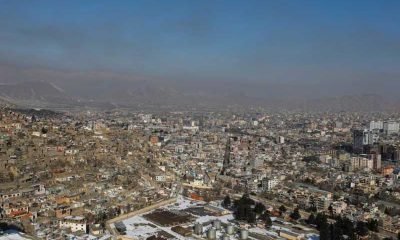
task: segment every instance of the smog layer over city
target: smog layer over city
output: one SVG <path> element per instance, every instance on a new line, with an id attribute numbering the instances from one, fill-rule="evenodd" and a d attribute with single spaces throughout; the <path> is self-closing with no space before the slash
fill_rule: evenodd
<path id="1" fill-rule="evenodd" d="M 0 240 L 286 240 L 400 240 L 400 0 L 301 0 L 142 0 L 124 1 L 102 0 L 95 1 L 69 0 L 0 0 Z"/>

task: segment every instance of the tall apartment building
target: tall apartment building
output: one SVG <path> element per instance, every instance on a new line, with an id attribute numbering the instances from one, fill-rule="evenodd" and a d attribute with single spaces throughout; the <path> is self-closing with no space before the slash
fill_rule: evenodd
<path id="1" fill-rule="evenodd" d="M 375 130 L 383 130 L 383 123 L 384 125 L 383 121 L 371 121 L 369 124 L 369 129 L 370 131 Z"/>
<path id="2" fill-rule="evenodd" d="M 379 134 L 378 130 L 372 130 L 366 129 L 362 130 L 356 129 L 357 130 L 353 130 L 353 151 L 357 153 L 363 153 L 363 147 L 366 145 L 372 145 L 379 142 Z"/>
<path id="3" fill-rule="evenodd" d="M 377 170 L 381 169 L 382 165 L 381 154 L 373 153 L 375 154 L 370 154 L 368 155 L 368 159 L 372 159 L 373 163 L 373 169 Z"/>
<path id="4" fill-rule="evenodd" d="M 388 135 L 392 134 L 397 133 L 399 132 L 400 126 L 399 122 L 393 121 L 387 121 L 383 123 L 383 127 L 384 133 Z"/>
<path id="5" fill-rule="evenodd" d="M 355 170 L 368 168 L 366 169 L 373 169 L 374 165 L 374 163 L 373 159 L 369 159 L 364 156 L 358 156 L 356 157 L 352 157 L 350 160 L 350 164 L 352 169 Z"/>

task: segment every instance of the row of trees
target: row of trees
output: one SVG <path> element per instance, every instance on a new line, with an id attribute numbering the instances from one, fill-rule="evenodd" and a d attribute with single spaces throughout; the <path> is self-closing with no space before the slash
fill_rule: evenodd
<path id="1" fill-rule="evenodd" d="M 0 230 L 2 231 L 13 230 L 21 232 L 23 232 L 23 228 L 21 228 L 21 226 L 16 224 L 16 223 L 5 222 L 1 221 L 0 224 Z"/>
<path id="2" fill-rule="evenodd" d="M 231 200 L 229 196 L 226 196 L 222 202 L 222 206 L 226 208 L 233 208 L 235 211 L 235 216 L 237 220 L 244 220 L 250 223 L 254 223 L 256 221 L 257 217 L 261 217 L 263 214 L 267 214 L 269 217 L 269 212 L 266 211 L 266 207 L 262 203 L 253 201 L 248 194 L 244 194 L 241 199 L 234 201 L 233 206 Z M 290 212 L 290 217 L 295 220 L 299 220 L 301 217 L 300 211 L 297 207 L 291 214 Z M 278 208 L 281 214 L 285 213 L 287 211 L 286 207 L 283 205 Z"/>
<path id="3" fill-rule="evenodd" d="M 245 221 L 249 223 L 256 223 L 257 220 L 263 221 L 266 227 L 268 228 L 272 226 L 272 222 L 271 220 L 269 211 L 267 211 L 263 203 L 253 201 L 248 194 L 244 194 L 239 200 L 234 200 L 233 205 L 229 196 L 225 197 L 221 205 L 226 208 L 230 208 L 234 210 L 234 215 L 236 220 Z M 301 217 L 298 207 L 290 215 L 291 218 L 298 221 Z M 279 209 L 281 215 L 287 211 L 286 207 L 282 205 Z"/>
<path id="4" fill-rule="evenodd" d="M 315 215 L 312 213 L 306 221 L 308 224 L 313 225 L 320 231 L 320 240 L 356 240 L 360 237 L 368 237 L 370 232 L 379 232 L 378 220 L 372 219 L 366 222 L 362 221 L 354 222 L 345 217 L 337 216 L 334 223 L 328 223 L 328 216 L 323 213 L 319 213 Z M 256 223 L 258 219 L 260 221 L 264 221 L 266 229 L 272 226 L 272 222 L 270 216 L 270 214 L 262 203 L 253 201 L 248 194 L 244 194 L 239 200 L 234 200 L 233 205 L 229 196 L 226 196 L 222 203 L 225 208 L 229 208 L 234 210 L 234 215 L 236 220 L 245 221 L 249 223 Z M 302 217 L 299 210 L 297 207 L 289 216 L 294 220 L 298 220 Z M 281 214 L 287 211 L 286 207 L 283 205 L 278 208 Z M 400 240 L 400 232 L 397 239 Z M 374 234 L 369 236 L 374 236 Z"/>
<path id="5" fill-rule="evenodd" d="M 344 217 L 337 217 L 335 223 L 329 223 L 326 215 L 322 213 L 318 213 L 317 215 L 311 214 L 306 222 L 309 224 L 315 225 L 319 231 L 321 240 L 340 240 L 344 239 L 355 240 L 359 237 L 365 237 L 369 235 L 369 231 L 378 232 L 378 220 L 369 220 L 368 222 L 360 221 L 355 223 L 349 219 Z"/>
<path id="6" fill-rule="evenodd" d="M 222 206 L 226 208 L 234 209 L 234 215 L 236 220 L 245 221 L 249 223 L 254 223 L 258 220 L 264 221 L 267 227 L 272 226 L 272 222 L 270 218 L 269 213 L 266 208 L 262 203 L 258 202 L 257 203 L 253 200 L 252 200 L 248 194 L 244 194 L 239 200 L 234 200 L 233 205 L 229 196 L 226 196 L 222 202 Z"/>
<path id="7" fill-rule="evenodd" d="M 252 200 L 248 194 L 244 194 L 239 200 L 235 200 L 233 205 L 235 218 L 237 220 L 243 221 L 247 221 L 249 223 L 256 223 L 257 215 L 262 207 L 257 207 L 257 212 L 255 206 L 254 209 L 252 207 L 256 204 L 254 200 Z"/>

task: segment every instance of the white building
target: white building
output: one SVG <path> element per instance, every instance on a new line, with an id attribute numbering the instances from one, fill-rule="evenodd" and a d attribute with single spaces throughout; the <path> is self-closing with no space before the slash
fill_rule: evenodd
<path id="1" fill-rule="evenodd" d="M 60 228 L 64 228 L 71 229 L 72 232 L 76 232 L 81 231 L 85 233 L 89 232 L 88 231 L 88 228 L 87 223 L 84 217 L 78 216 L 68 216 L 61 220 L 60 219 L 59 226 Z"/>
<path id="2" fill-rule="evenodd" d="M 383 130 L 383 121 L 371 121 L 369 124 L 369 129 L 370 131 L 375 130 Z"/>
<path id="3" fill-rule="evenodd" d="M 264 178 L 262 181 L 262 187 L 264 191 L 269 191 L 275 187 L 275 186 L 279 184 L 279 180 L 274 178 L 275 179 Z"/>
<path id="4" fill-rule="evenodd" d="M 338 215 L 342 213 L 342 211 L 343 211 L 347 208 L 347 204 L 345 202 L 341 201 L 336 201 L 331 204 L 332 208 L 332 211 L 334 215 Z"/>
<path id="5" fill-rule="evenodd" d="M 155 177 L 156 181 L 159 182 L 165 182 L 166 180 L 166 176 L 164 175 L 159 175 Z"/>
<path id="6" fill-rule="evenodd" d="M 383 123 L 383 127 L 385 134 L 389 135 L 391 134 L 398 133 L 400 128 L 400 124 L 398 122 L 392 121 L 387 121 Z"/>
<path id="7" fill-rule="evenodd" d="M 183 153 L 184 151 L 184 146 L 182 145 L 178 145 L 176 146 L 175 147 L 175 153 Z"/>
<path id="8" fill-rule="evenodd" d="M 65 155 L 75 155 L 79 153 L 79 150 L 77 149 L 68 149 L 66 150 L 65 151 Z"/>

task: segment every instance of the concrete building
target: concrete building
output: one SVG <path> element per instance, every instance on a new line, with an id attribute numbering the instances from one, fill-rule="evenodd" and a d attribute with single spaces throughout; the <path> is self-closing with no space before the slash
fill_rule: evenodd
<path id="1" fill-rule="evenodd" d="M 350 159 L 350 164 L 353 170 L 364 169 L 373 169 L 374 165 L 374 163 L 373 159 L 369 159 L 365 157 L 367 156 L 365 155 L 361 156 L 353 157 Z"/>
<path id="2" fill-rule="evenodd" d="M 388 135 L 396 133 L 398 133 L 400 128 L 400 124 L 398 122 L 392 121 L 387 121 L 383 123 L 383 129 L 385 134 Z"/>
<path id="3" fill-rule="evenodd" d="M 370 131 L 375 130 L 383 130 L 384 126 L 383 121 L 371 121 L 369 124 L 369 129 Z"/>
<path id="4" fill-rule="evenodd" d="M 262 187 L 264 191 L 269 191 L 275 187 L 277 184 L 278 186 L 279 180 L 274 178 L 275 179 L 264 178 L 262 181 Z"/>
<path id="5" fill-rule="evenodd" d="M 60 219 L 59 226 L 61 228 L 67 228 L 71 230 L 71 232 L 76 232 L 81 231 L 85 233 L 87 233 L 88 228 L 87 223 L 84 217 L 76 216 L 68 216 L 61 220 Z"/>
<path id="6" fill-rule="evenodd" d="M 361 130 L 358 129 L 353 131 L 353 151 L 356 153 L 363 153 L 364 146 L 368 145 L 372 145 L 378 143 L 379 139 L 379 132 L 376 130 L 369 130 L 367 129 Z"/>
<path id="7" fill-rule="evenodd" d="M 364 132 L 363 130 L 359 130 L 357 129 L 358 130 L 353 130 L 353 151 L 357 153 L 361 153 L 363 152 L 364 140 Z"/>

